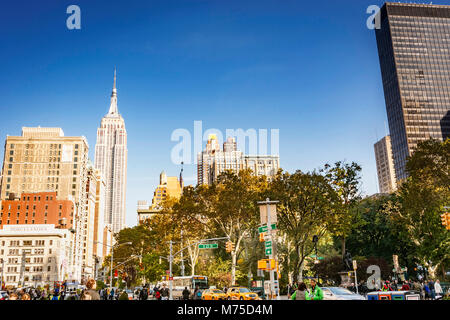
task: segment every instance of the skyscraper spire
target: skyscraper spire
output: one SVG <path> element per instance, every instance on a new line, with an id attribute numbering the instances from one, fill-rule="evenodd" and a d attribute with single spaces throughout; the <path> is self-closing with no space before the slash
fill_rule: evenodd
<path id="1" fill-rule="evenodd" d="M 114 74 L 114 82 L 111 97 L 111 101 L 109 110 L 108 114 L 111 115 L 118 115 L 117 98 L 116 79 L 116 69 L 115 67 Z"/>
<path id="2" fill-rule="evenodd" d="M 113 92 L 116 92 L 116 68 L 115 66 L 114 75 L 114 79 Z"/>

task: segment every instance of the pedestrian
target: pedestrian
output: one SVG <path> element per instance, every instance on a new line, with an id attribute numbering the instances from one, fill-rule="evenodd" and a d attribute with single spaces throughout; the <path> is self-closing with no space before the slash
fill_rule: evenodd
<path id="1" fill-rule="evenodd" d="M 435 300 L 435 294 L 436 296 L 434 283 L 432 279 L 431 278 L 428 284 L 428 286 L 430 290 L 431 299 L 434 300 Z"/>
<path id="2" fill-rule="evenodd" d="M 84 291 L 85 295 L 89 295 L 91 298 L 87 300 L 99 300 L 100 300 L 100 296 L 96 290 L 96 281 L 93 279 L 89 279 L 86 284 L 86 288 L 88 288 Z M 81 300 L 86 300 L 86 299 L 81 298 L 83 299 Z"/>
<path id="3" fill-rule="evenodd" d="M 115 295 L 114 288 L 112 288 L 109 295 L 109 300 L 114 300 Z"/>
<path id="4" fill-rule="evenodd" d="M 437 279 L 434 285 L 435 293 L 435 294 L 436 299 L 441 299 L 443 295 L 443 290 L 440 284 L 440 281 Z"/>
<path id="5" fill-rule="evenodd" d="M 9 296 L 9 300 L 19 300 L 19 298 L 17 294 L 13 292 L 13 294 L 12 292 Z"/>
<path id="6" fill-rule="evenodd" d="M 382 288 L 382 291 L 393 291 L 392 287 L 391 286 L 389 281 L 387 280 L 386 280 Z"/>
<path id="7" fill-rule="evenodd" d="M 157 300 L 161 300 L 161 294 L 159 289 L 156 289 L 155 294 L 155 299 Z"/>
<path id="8" fill-rule="evenodd" d="M 31 300 L 31 298 L 29 294 L 28 293 L 24 293 L 21 297 L 21 300 Z"/>
<path id="9" fill-rule="evenodd" d="M 318 286 L 316 281 L 315 279 L 311 279 L 310 282 L 311 286 L 311 290 L 309 294 L 309 300 L 323 300 L 323 293 L 322 289 Z"/>
<path id="10" fill-rule="evenodd" d="M 190 294 L 190 292 L 186 286 L 182 293 L 183 299 L 184 300 L 189 300 Z"/>
<path id="11" fill-rule="evenodd" d="M 404 282 L 401 288 L 401 291 L 409 291 L 411 289 L 408 283 L 408 281 L 404 281 Z"/>
<path id="12" fill-rule="evenodd" d="M 307 290 L 307 288 L 304 282 L 301 282 L 297 287 L 296 291 L 291 295 L 290 300 L 310 300 L 309 297 Z"/>
<path id="13" fill-rule="evenodd" d="M 431 298 L 431 292 L 427 283 L 424 283 L 423 286 L 424 291 L 425 295 L 425 300 L 427 300 Z"/>
<path id="14" fill-rule="evenodd" d="M 201 300 L 202 294 L 201 290 L 200 290 L 198 285 L 196 285 L 193 296 L 194 301 L 195 300 Z"/>
<path id="15" fill-rule="evenodd" d="M 161 292 L 161 300 L 168 300 L 169 298 L 169 290 L 170 289 L 166 288 L 166 284 L 164 282 L 163 285 L 163 289 L 162 287 L 160 294 Z"/>

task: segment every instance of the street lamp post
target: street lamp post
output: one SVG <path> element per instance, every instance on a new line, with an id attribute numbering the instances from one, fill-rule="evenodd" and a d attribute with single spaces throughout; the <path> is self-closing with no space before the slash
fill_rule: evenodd
<path id="1" fill-rule="evenodd" d="M 317 249 L 318 237 L 317 235 L 314 235 L 312 240 L 314 244 L 315 248 L 315 264 L 318 264 L 318 253 Z M 316 273 L 317 283 L 319 282 L 319 278 L 318 269 L 316 266 Z"/>
<path id="2" fill-rule="evenodd" d="M 1 259 L 2 265 L 2 272 L 0 280 L 0 290 L 4 289 L 3 288 L 3 284 L 4 268 L 4 260 L 3 258 Z"/>

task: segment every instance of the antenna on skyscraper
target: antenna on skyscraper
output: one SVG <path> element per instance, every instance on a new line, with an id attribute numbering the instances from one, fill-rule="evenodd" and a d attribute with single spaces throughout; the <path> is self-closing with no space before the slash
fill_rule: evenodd
<path id="1" fill-rule="evenodd" d="M 183 190 L 183 176 L 182 178 L 183 171 L 183 167 L 184 163 L 182 160 L 181 164 L 180 179 L 179 178 L 180 182 L 180 186 L 182 192 Z"/>

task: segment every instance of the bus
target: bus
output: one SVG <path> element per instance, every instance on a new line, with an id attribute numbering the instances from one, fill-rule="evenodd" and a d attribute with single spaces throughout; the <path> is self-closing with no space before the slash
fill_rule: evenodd
<path id="1" fill-rule="evenodd" d="M 173 287 L 172 294 L 174 300 L 178 299 L 182 299 L 182 292 L 186 286 L 190 291 L 192 296 L 197 285 L 201 291 L 206 290 L 204 289 L 209 289 L 208 280 L 206 276 L 195 275 L 193 276 L 185 276 L 173 277 Z M 167 288 L 171 287 L 170 286 L 169 276 L 162 276 L 161 282 L 159 283 L 160 287 L 165 283 Z"/>

